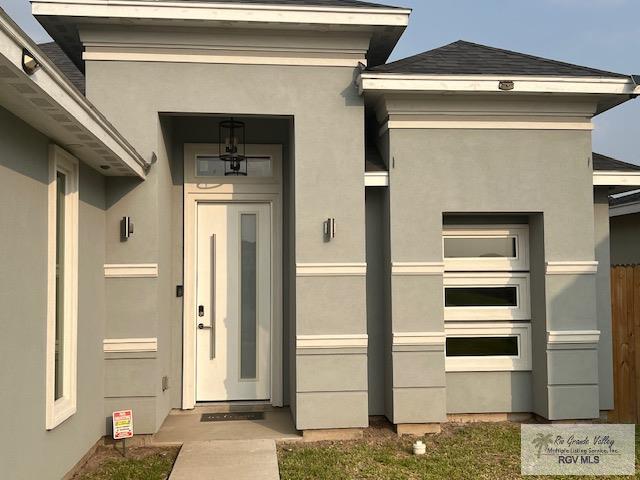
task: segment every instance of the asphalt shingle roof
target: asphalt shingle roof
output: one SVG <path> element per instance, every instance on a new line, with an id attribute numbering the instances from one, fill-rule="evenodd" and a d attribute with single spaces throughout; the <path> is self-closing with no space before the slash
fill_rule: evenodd
<path id="1" fill-rule="evenodd" d="M 85 77 L 76 66 L 63 51 L 57 43 L 53 42 L 41 44 L 37 45 L 45 54 L 71 82 L 75 86 L 85 95 Z"/>
<path id="2" fill-rule="evenodd" d="M 640 165 L 633 164 L 621 161 L 605 155 L 593 152 L 593 167 L 595 171 L 640 171 Z"/>
<path id="3" fill-rule="evenodd" d="M 628 75 L 615 73 L 543 58 L 459 40 L 448 45 L 387 64 L 374 67 L 369 71 L 383 73 L 449 75 L 497 75 L 595 77 L 602 77 L 629 78 Z"/>

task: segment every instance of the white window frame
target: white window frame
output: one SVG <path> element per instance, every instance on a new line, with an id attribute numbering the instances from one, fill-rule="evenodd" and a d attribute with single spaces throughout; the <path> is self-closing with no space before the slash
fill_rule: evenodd
<path id="1" fill-rule="evenodd" d="M 446 273 L 443 282 L 443 293 L 444 317 L 445 321 L 475 321 L 508 320 L 530 320 L 531 316 L 530 297 L 530 273 L 524 273 L 492 272 L 482 273 Z M 517 305 L 505 307 L 500 306 L 446 307 L 445 290 L 450 287 L 507 287 L 515 286 L 517 290 Z"/>
<path id="2" fill-rule="evenodd" d="M 479 356 L 457 357 L 445 357 L 445 368 L 447 372 L 475 372 L 498 371 L 528 371 L 532 370 L 531 339 L 531 323 L 515 323 L 495 322 L 491 323 L 455 323 L 445 325 L 446 338 L 459 338 L 518 337 L 518 356 Z"/>
<path id="3" fill-rule="evenodd" d="M 78 160 L 60 147 L 51 144 L 49 151 L 48 222 L 48 287 L 46 361 L 46 429 L 51 430 L 76 413 L 77 406 L 77 326 L 78 304 L 78 202 L 79 168 Z M 63 370 L 64 380 L 62 397 L 55 401 L 56 309 L 56 235 L 57 175 L 58 171 L 66 175 L 65 217 L 64 232 L 65 237 L 64 272 L 64 343 Z"/>
<path id="4" fill-rule="evenodd" d="M 442 248 L 445 266 L 445 270 L 450 271 L 529 271 L 529 225 L 497 225 L 457 226 L 446 226 L 443 230 Z M 447 238 L 460 238 L 464 239 L 483 238 L 514 238 L 516 242 L 516 257 L 498 258 L 494 257 L 488 258 L 481 257 L 455 258 L 444 258 L 444 243 Z"/>

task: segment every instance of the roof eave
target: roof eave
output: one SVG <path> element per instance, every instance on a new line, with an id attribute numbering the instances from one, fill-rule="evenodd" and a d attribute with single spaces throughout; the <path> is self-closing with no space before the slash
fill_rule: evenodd
<path id="1" fill-rule="evenodd" d="M 79 40 L 69 41 L 69 35 L 63 35 L 50 24 L 60 18 L 82 21 L 98 21 L 102 20 L 136 22 L 154 22 L 164 25 L 174 24 L 185 26 L 191 22 L 200 26 L 220 23 L 247 26 L 269 26 L 275 29 L 279 25 L 310 27 L 369 28 L 372 33 L 371 49 L 368 57 L 370 66 L 382 65 L 388 58 L 408 24 L 411 9 L 384 7 L 345 7 L 261 4 L 244 4 L 224 2 L 194 2 L 188 3 L 165 0 L 151 2 L 136 0 L 120 0 L 116 2 L 103 0 L 32 0 L 32 13 L 82 71 L 81 46 Z"/>
<path id="2" fill-rule="evenodd" d="M 40 50 L 36 44 L 0 9 L 0 53 L 6 66 L 12 71 L 18 81 L 23 80 L 27 77 L 34 90 L 44 96 L 50 104 L 56 105 L 76 124 L 86 129 L 92 137 L 91 141 L 86 141 L 73 137 L 73 144 L 67 141 L 66 147 L 97 141 L 100 145 L 99 150 L 107 150 L 111 156 L 116 156 L 122 164 L 133 173 L 141 178 L 145 178 L 148 164 L 129 142 L 117 131 Z M 22 52 L 26 49 L 40 65 L 38 70 L 29 77 L 22 70 Z M 43 122 L 37 126 L 53 139 L 59 141 L 61 137 L 52 130 L 59 122 Z M 15 100 L 19 102 L 20 93 L 16 90 Z M 31 102 L 26 103 L 34 110 L 38 108 Z M 92 150 L 92 156 L 97 158 L 97 154 Z M 53 127 L 48 132 L 48 124 Z"/>
<path id="3" fill-rule="evenodd" d="M 609 77 L 569 77 L 547 76 L 485 75 L 430 75 L 362 72 L 359 76 L 358 83 L 361 93 L 368 92 L 427 92 L 492 93 L 515 94 L 519 93 L 534 94 L 591 94 L 633 96 L 640 95 L 640 87 L 633 82 L 631 78 Z M 512 88 L 505 91 L 501 84 L 508 81 L 513 83 Z"/>

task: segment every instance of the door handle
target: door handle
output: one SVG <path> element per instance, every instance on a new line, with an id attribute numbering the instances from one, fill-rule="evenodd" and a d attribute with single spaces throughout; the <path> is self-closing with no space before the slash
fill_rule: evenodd
<path id="1" fill-rule="evenodd" d="M 198 325 L 198 329 L 202 330 L 209 329 L 209 330 L 213 328 L 213 327 L 209 325 L 209 326 L 202 324 L 204 323 L 199 323 Z"/>

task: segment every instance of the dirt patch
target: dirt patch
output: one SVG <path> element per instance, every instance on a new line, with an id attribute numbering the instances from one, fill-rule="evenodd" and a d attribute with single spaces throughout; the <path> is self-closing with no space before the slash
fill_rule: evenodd
<path id="1" fill-rule="evenodd" d="M 180 449 L 179 447 L 155 447 L 151 446 L 135 447 L 128 447 L 124 457 L 121 445 L 110 445 L 106 446 L 99 446 L 94 453 L 73 476 L 71 480 L 105 480 L 114 478 L 149 479 L 157 479 L 162 480 L 167 478 L 172 468 Z"/>

